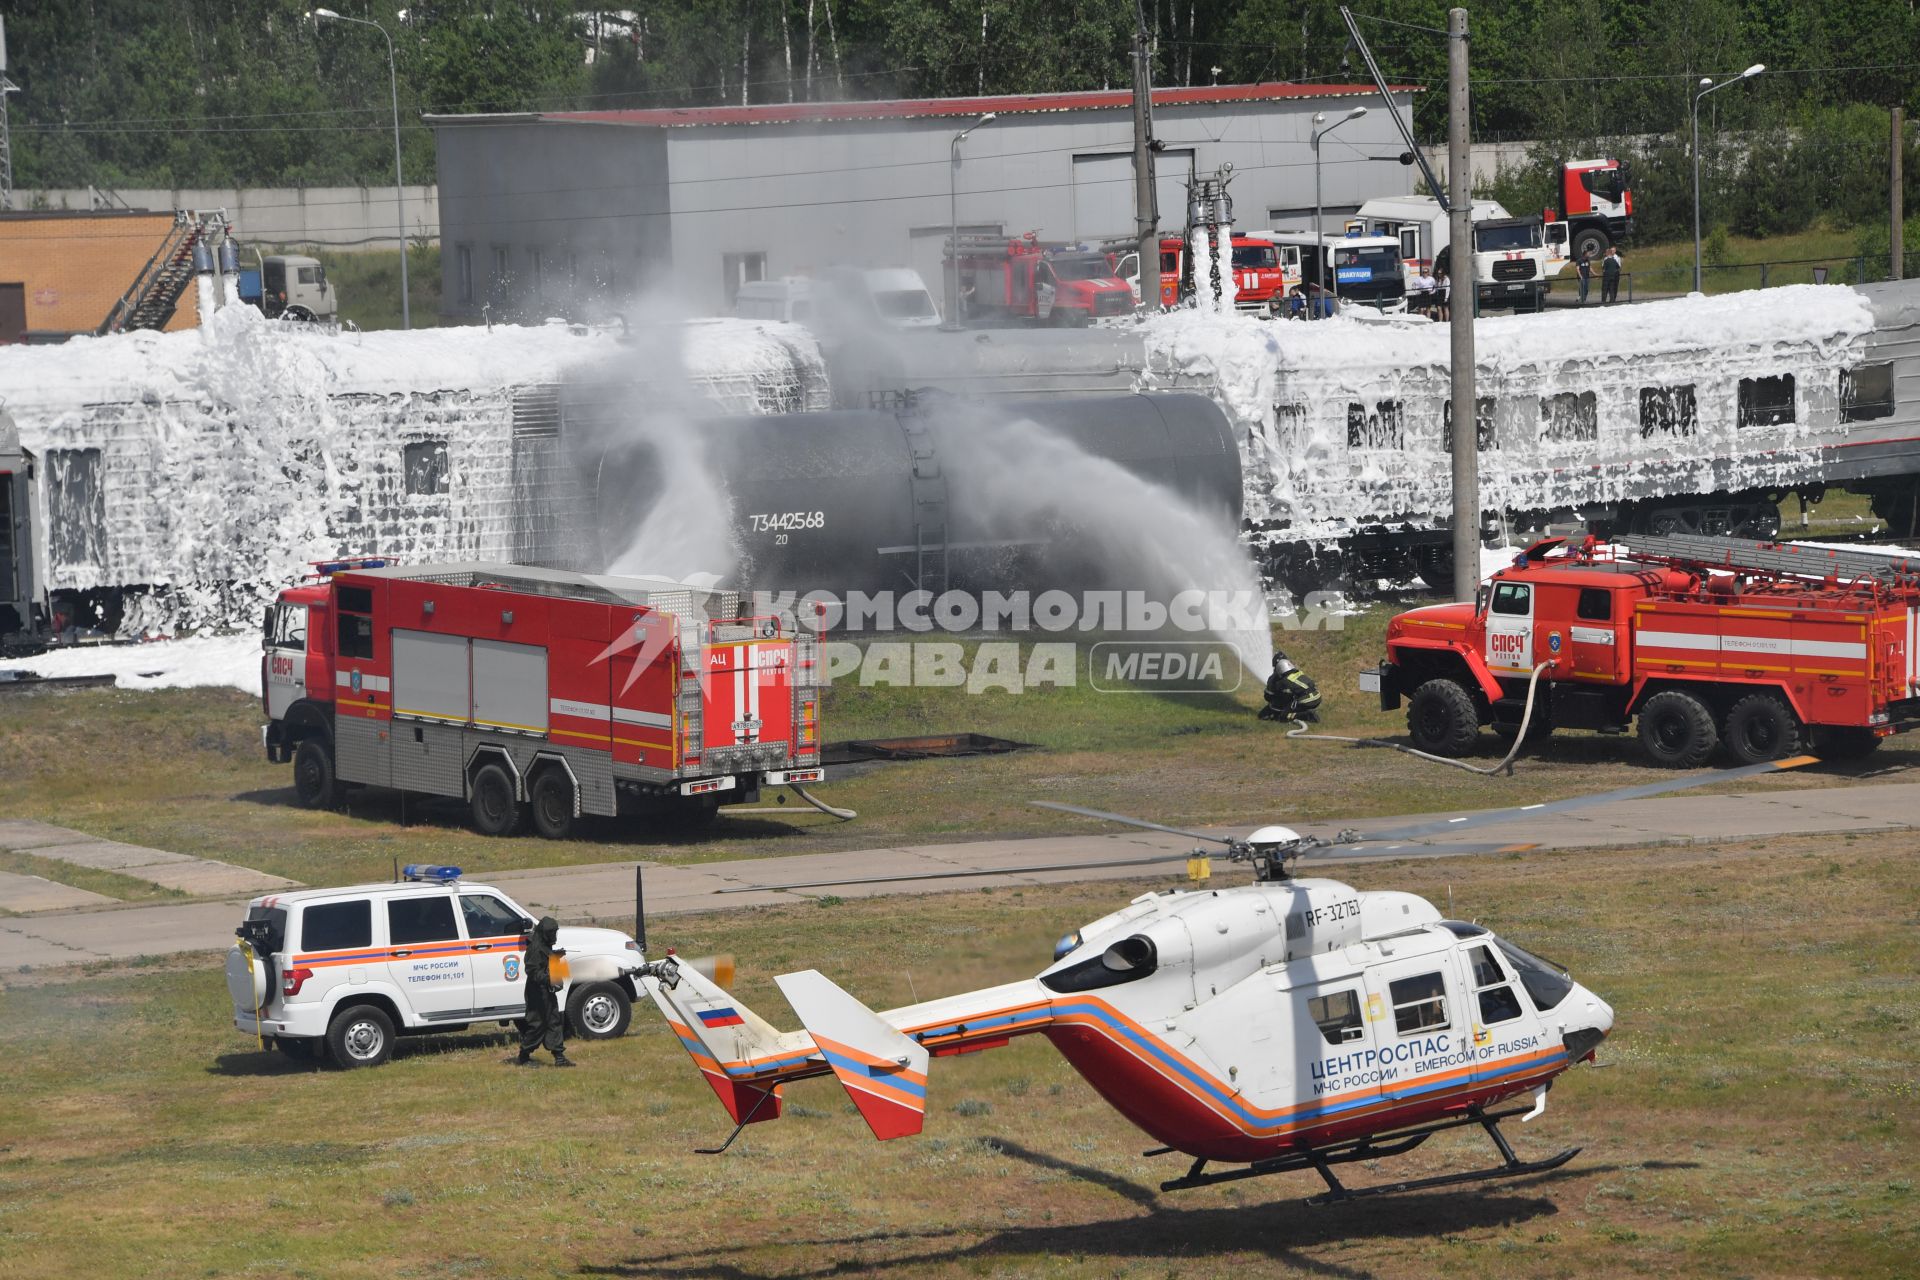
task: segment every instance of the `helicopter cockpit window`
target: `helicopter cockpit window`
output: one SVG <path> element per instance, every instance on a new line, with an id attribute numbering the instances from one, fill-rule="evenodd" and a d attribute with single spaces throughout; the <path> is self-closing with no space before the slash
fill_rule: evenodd
<path id="1" fill-rule="evenodd" d="M 1065 969 L 1042 977 L 1041 982 L 1050 989 L 1059 992 L 1086 991 L 1135 981 L 1150 975 L 1157 969 L 1157 949 L 1150 938 L 1136 934 L 1111 945 L 1098 955 L 1079 962 Z"/>
<path id="2" fill-rule="evenodd" d="M 1449 1025 L 1446 1007 L 1444 976 L 1439 971 L 1396 980 L 1390 983 L 1390 994 L 1394 1009 L 1397 1030 L 1402 1036 Z"/>
<path id="3" fill-rule="evenodd" d="M 1562 968 L 1500 938 L 1496 944 L 1515 970 L 1538 1010 L 1544 1012 L 1554 1008 L 1572 991 L 1573 983 Z"/>
<path id="4" fill-rule="evenodd" d="M 1357 991 L 1349 989 L 1307 999 L 1308 1013 L 1329 1045 L 1338 1045 L 1365 1038 Z"/>
<path id="5" fill-rule="evenodd" d="M 1489 947 L 1482 945 L 1473 947 L 1469 954 L 1481 1022 L 1489 1025 L 1509 1020 L 1521 1016 L 1522 1008 L 1506 975 Z"/>

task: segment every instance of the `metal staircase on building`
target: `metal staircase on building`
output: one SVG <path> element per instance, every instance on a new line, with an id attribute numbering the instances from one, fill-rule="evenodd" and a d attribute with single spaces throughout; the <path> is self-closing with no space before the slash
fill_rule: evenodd
<path id="1" fill-rule="evenodd" d="M 177 310 L 179 299 L 194 276 L 194 250 L 204 238 L 208 228 L 203 220 L 189 213 L 180 212 L 162 245 L 148 261 L 132 285 L 115 304 L 97 332 L 102 335 L 139 329 L 160 330 L 168 324 Z"/>

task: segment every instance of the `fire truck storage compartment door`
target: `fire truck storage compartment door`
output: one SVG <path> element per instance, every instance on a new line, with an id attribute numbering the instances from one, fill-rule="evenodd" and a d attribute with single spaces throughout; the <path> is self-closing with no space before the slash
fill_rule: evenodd
<path id="1" fill-rule="evenodd" d="M 340 780 L 386 787 L 391 785 L 391 771 L 389 751 L 389 731 L 394 722 L 386 719 L 371 719 L 356 715 L 337 716 L 335 729 L 336 775 Z"/>
<path id="2" fill-rule="evenodd" d="M 791 741 L 792 715 L 790 676 L 793 647 L 787 640 L 714 645 L 708 648 L 703 695 L 703 735 L 708 749 Z"/>
<path id="3" fill-rule="evenodd" d="M 444 635 L 395 628 L 391 633 L 393 669 L 392 690 L 395 715 L 439 720 L 465 725 L 470 719 L 467 637 Z"/>
<path id="4" fill-rule="evenodd" d="M 549 699 L 546 651 L 545 647 L 474 638 L 471 644 L 473 705 L 472 720 L 476 727 L 502 729 L 545 735 L 548 727 Z"/>

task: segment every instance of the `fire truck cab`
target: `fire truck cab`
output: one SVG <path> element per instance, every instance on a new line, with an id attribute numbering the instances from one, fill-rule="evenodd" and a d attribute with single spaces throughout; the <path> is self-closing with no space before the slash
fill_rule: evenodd
<path id="1" fill-rule="evenodd" d="M 1602 158 L 1564 161 L 1558 167 L 1561 220 L 1567 225 L 1570 258 L 1576 263 L 1589 252 L 1596 261 L 1605 256 L 1610 246 L 1624 240 L 1631 233 L 1633 205 L 1628 166 L 1615 159 Z"/>
<path id="2" fill-rule="evenodd" d="M 957 270 L 961 319 L 965 323 L 1026 321 L 1065 326 L 1084 326 L 1096 319 L 1131 315 L 1135 309 L 1135 291 L 1115 274 L 1115 265 L 1107 253 L 1066 245 L 1048 246 L 1031 233 L 1011 239 L 999 236 L 963 235 L 949 247 L 949 270 Z"/>
<path id="3" fill-rule="evenodd" d="M 1386 661 L 1360 679 L 1389 712 L 1407 698 L 1409 738 L 1421 750 L 1454 757 L 1469 753 L 1483 724 L 1511 741 L 1520 733 L 1531 690 L 1530 739 L 1564 728 L 1624 734 L 1636 720 L 1640 743 L 1655 764 L 1699 768 L 1721 744 L 1742 764 L 1777 759 L 1808 747 L 1826 757 L 1865 754 L 1887 735 L 1920 727 L 1920 561 L 1693 535 L 1633 536 L 1570 549 L 1560 537 L 1541 541 L 1483 585 L 1475 604 L 1439 604 L 1402 613 L 1389 624 Z"/>
<path id="4" fill-rule="evenodd" d="M 1298 245 L 1278 245 L 1268 233 L 1252 234 L 1231 234 L 1231 269 L 1236 290 L 1235 305 L 1237 310 L 1266 314 L 1274 297 L 1283 295 L 1301 279 L 1301 251 Z M 1163 237 L 1160 242 L 1160 286 L 1162 307 L 1174 307 L 1181 299 L 1187 244 L 1179 237 Z M 1189 288 L 1201 288 L 1206 282 L 1192 281 Z"/>
<path id="5" fill-rule="evenodd" d="M 467 800 L 475 827 L 486 834 L 512 834 L 529 820 L 540 835 L 564 839 L 579 816 L 674 811 L 700 818 L 724 803 L 755 801 L 762 787 L 819 782 L 818 637 L 787 615 L 749 616 L 736 593 L 699 591 L 676 583 L 487 563 L 398 566 L 362 559 L 322 565 L 319 580 L 283 591 L 266 613 L 262 666 L 265 748 L 270 761 L 293 764 L 297 796 L 306 807 L 331 806 L 349 783 Z"/>

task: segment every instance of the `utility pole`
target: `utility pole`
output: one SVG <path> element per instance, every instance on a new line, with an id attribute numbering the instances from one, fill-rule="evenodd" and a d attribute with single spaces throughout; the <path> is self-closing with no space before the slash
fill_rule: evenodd
<path id="1" fill-rule="evenodd" d="M 1134 162 L 1136 182 L 1136 231 L 1140 301 L 1143 310 L 1158 310 L 1161 296 L 1157 198 L 1152 150 L 1150 42 L 1143 0 L 1136 0 L 1136 28 L 1133 51 L 1133 94 Z"/>
<path id="2" fill-rule="evenodd" d="M 1904 217 L 1904 187 L 1903 164 L 1904 112 L 1902 107 L 1896 106 L 1891 109 L 1891 153 L 1890 176 L 1891 215 L 1890 224 L 1890 278 L 1896 280 L 1904 279 L 1903 229 Z"/>
<path id="3" fill-rule="evenodd" d="M 1480 512 L 1473 324 L 1477 298 L 1473 262 L 1468 73 L 1469 69 L 1468 14 L 1464 8 L 1452 8 L 1448 14 L 1450 243 L 1453 249 L 1448 285 L 1451 311 L 1452 496 L 1453 585 L 1456 601 L 1473 601 L 1480 581 Z"/>
<path id="4" fill-rule="evenodd" d="M 20 90 L 8 77 L 8 61 L 5 38 L 4 15 L 0 15 L 0 210 L 11 210 L 13 206 L 13 183 L 7 96 Z"/>

